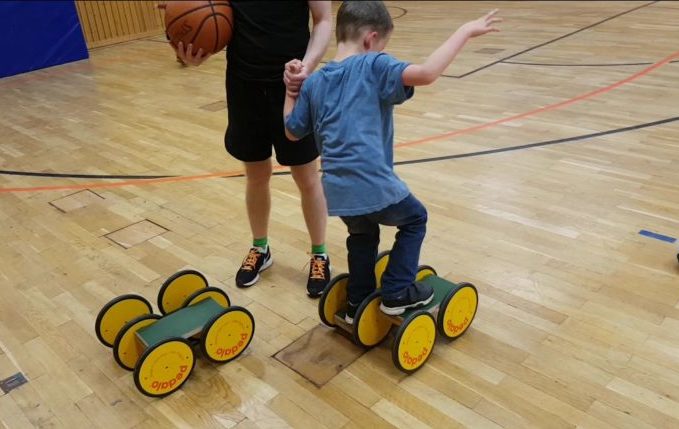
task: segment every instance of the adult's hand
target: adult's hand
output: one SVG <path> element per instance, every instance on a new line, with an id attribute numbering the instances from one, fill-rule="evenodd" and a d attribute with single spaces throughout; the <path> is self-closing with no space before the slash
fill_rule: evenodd
<path id="1" fill-rule="evenodd" d="M 298 94 L 303 82 L 308 76 L 308 70 L 301 61 L 297 59 L 294 59 L 286 63 L 284 73 L 284 82 L 288 91 L 292 94 Z"/>
<path id="2" fill-rule="evenodd" d="M 198 66 L 204 62 L 208 58 L 213 54 L 210 53 L 204 53 L 201 47 L 194 56 L 193 52 L 193 48 L 192 44 L 188 44 L 185 49 L 182 42 L 179 42 L 177 47 L 172 46 L 174 48 L 178 58 L 185 64 L 193 65 L 194 66 Z"/>

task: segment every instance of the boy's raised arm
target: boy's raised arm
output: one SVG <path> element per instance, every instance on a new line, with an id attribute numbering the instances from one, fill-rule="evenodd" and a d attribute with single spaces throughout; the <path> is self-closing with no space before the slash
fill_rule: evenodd
<path id="1" fill-rule="evenodd" d="M 495 9 L 486 15 L 476 20 L 465 23 L 438 48 L 430 55 L 424 63 L 410 65 L 404 69 L 402 77 L 404 86 L 417 86 L 428 85 L 434 82 L 443 72 L 461 50 L 464 46 L 468 39 L 491 32 L 496 32 L 500 30 L 493 26 L 495 24 L 503 20 L 495 16 L 499 10 Z"/>

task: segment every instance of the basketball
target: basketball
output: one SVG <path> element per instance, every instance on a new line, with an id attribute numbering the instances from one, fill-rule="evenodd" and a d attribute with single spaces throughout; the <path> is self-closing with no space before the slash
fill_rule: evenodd
<path id="1" fill-rule="evenodd" d="M 205 54 L 213 54 L 222 50 L 230 41 L 233 30 L 233 14 L 230 2 L 225 0 L 218 1 L 169 1 L 165 8 L 165 25 L 167 37 L 172 45 L 176 47 L 179 42 L 183 43 L 185 50 L 189 43 L 193 45 L 192 53 L 195 55 L 201 47 Z"/>

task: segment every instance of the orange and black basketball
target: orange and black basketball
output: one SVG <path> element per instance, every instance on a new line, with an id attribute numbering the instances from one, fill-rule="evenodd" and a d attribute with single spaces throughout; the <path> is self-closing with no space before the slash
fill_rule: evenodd
<path id="1" fill-rule="evenodd" d="M 171 44 L 176 47 L 181 41 L 185 48 L 189 44 L 193 45 L 192 53 L 195 55 L 201 47 L 205 54 L 219 52 L 230 42 L 233 30 L 233 13 L 230 2 L 226 0 L 216 1 L 168 1 L 165 7 L 165 23 L 167 36 Z"/>

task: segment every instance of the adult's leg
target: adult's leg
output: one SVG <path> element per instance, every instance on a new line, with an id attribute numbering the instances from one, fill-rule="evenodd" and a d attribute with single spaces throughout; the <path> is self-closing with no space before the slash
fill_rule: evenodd
<path id="1" fill-rule="evenodd" d="M 228 115 L 228 125 L 225 135 L 225 146 L 229 154 L 243 162 L 246 175 L 246 207 L 253 238 L 263 238 L 267 236 L 270 207 L 270 200 L 269 183 L 272 172 L 271 158 L 272 154 L 272 140 L 268 120 L 263 113 L 268 111 L 268 102 L 266 86 L 260 83 L 248 81 L 240 78 L 229 69 L 227 73 L 226 88 Z"/>
<path id="2" fill-rule="evenodd" d="M 272 172 L 272 168 L 271 159 L 264 160 L 266 161 L 248 162 L 244 162 L 246 177 L 246 202 L 247 212 L 253 239 L 264 238 L 268 236 L 268 228 L 271 206 L 271 201 L 269 185 Z"/>
<path id="3" fill-rule="evenodd" d="M 226 85 L 228 114 L 228 125 L 225 135 L 225 147 L 233 157 L 243 162 L 246 179 L 246 209 L 253 239 L 252 246 L 236 274 L 235 282 L 238 287 L 250 287 L 258 281 L 261 272 L 271 266 L 272 260 L 267 244 L 268 226 L 271 206 L 269 184 L 272 171 L 271 159 L 272 153 L 272 140 L 268 121 L 262 113 L 267 111 L 268 103 L 266 85 L 242 79 L 228 69 Z"/>
<path id="4" fill-rule="evenodd" d="M 292 176 L 300 192 L 302 209 L 305 221 L 310 237 L 312 246 L 317 246 L 325 243 L 325 239 L 327 219 L 327 208 L 318 170 L 318 164 L 316 160 L 312 161 L 302 165 L 290 166 L 291 170 Z"/>
<path id="5" fill-rule="evenodd" d="M 236 274 L 235 280 L 237 287 L 249 287 L 255 284 L 260 278 L 260 272 L 270 267 L 273 261 L 267 245 L 267 236 L 269 216 L 271 203 L 270 203 L 269 180 L 272 173 L 271 160 L 244 163 L 246 174 L 246 206 L 253 239 L 253 246 L 248 253 Z"/>

